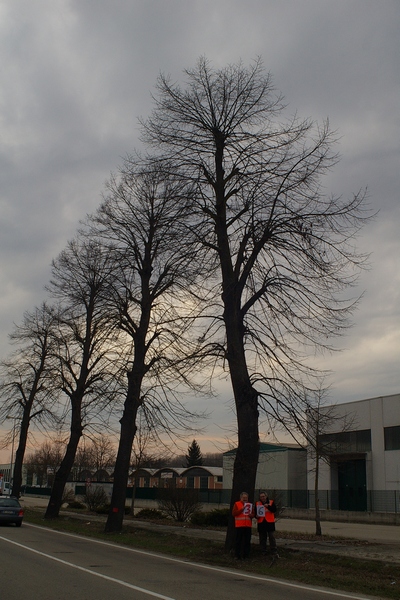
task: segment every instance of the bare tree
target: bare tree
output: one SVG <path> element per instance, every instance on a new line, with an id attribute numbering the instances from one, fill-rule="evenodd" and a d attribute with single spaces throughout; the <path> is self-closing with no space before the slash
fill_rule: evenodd
<path id="1" fill-rule="evenodd" d="M 259 410 L 264 411 L 277 419 L 291 413 L 295 418 L 296 408 L 287 399 L 296 397 L 298 384 L 314 374 L 307 365 L 305 349 L 329 348 L 331 337 L 343 333 L 355 303 L 344 298 L 343 291 L 354 283 L 365 258 L 354 250 L 354 238 L 365 220 L 363 192 L 348 199 L 325 195 L 320 179 L 338 160 L 331 148 L 335 138 L 327 122 L 320 126 L 311 121 L 285 117 L 282 99 L 273 89 L 270 75 L 265 73 L 260 59 L 246 69 L 241 63 L 216 70 L 202 57 L 194 69 L 185 71 L 187 82 L 185 90 L 165 76 L 159 77 L 154 109 L 149 119 L 143 122 L 143 138 L 166 168 L 194 186 L 191 224 L 194 240 L 203 246 L 203 253 L 198 255 L 203 265 L 208 265 L 207 289 L 217 291 L 210 305 L 210 318 L 215 317 L 205 335 L 208 352 L 228 365 L 236 409 L 238 446 L 234 467 L 232 503 L 244 489 L 253 494 L 259 451 Z M 234 530 L 231 520 L 225 547 L 231 548 Z"/>
<path id="2" fill-rule="evenodd" d="M 46 440 L 36 451 L 32 453 L 26 458 L 25 465 L 27 469 L 27 473 L 29 477 L 33 477 L 35 474 L 37 483 L 41 486 L 48 486 L 50 480 L 54 479 L 54 474 L 60 466 L 65 448 L 65 443 L 61 440 Z"/>
<path id="3" fill-rule="evenodd" d="M 0 409 L 0 421 L 9 418 L 14 420 L 13 436 L 16 430 L 17 420 L 19 434 L 12 477 L 12 494 L 19 497 L 22 481 L 22 468 L 28 439 L 29 429 L 32 423 L 39 428 L 45 429 L 56 421 L 58 392 L 56 384 L 54 357 L 54 343 L 52 335 L 55 325 L 55 310 L 45 303 L 31 313 L 26 313 L 22 324 L 15 327 L 10 336 L 11 343 L 18 347 L 9 358 L 3 361 L 0 366 L 0 390 L 2 397 L 2 403 Z"/>
<path id="4" fill-rule="evenodd" d="M 61 305 L 57 336 L 60 385 L 62 391 L 68 399 L 70 430 L 65 455 L 57 472 L 46 512 L 44 518 L 53 518 L 58 516 L 62 503 L 64 489 L 74 463 L 79 442 L 83 434 L 83 430 L 90 422 L 90 415 L 95 413 L 97 417 L 114 396 L 117 390 L 119 357 L 123 347 L 120 341 L 117 347 L 117 338 L 115 325 L 110 317 L 107 304 L 108 290 L 113 269 L 109 254 L 94 241 L 78 238 L 69 243 L 67 247 L 53 263 L 52 272 L 52 279 L 48 287 L 51 294 L 60 301 Z"/>
<path id="5" fill-rule="evenodd" d="M 89 451 L 92 458 L 92 462 L 95 473 L 99 473 L 102 471 L 108 471 L 114 468 L 116 457 L 115 443 L 109 436 L 101 435 L 96 435 L 94 436 L 90 436 L 90 442 Z"/>
<path id="6" fill-rule="evenodd" d="M 311 398 L 307 398 L 307 407 L 304 418 L 305 418 L 303 431 L 307 444 L 308 464 L 308 468 L 313 470 L 314 479 L 315 515 L 316 532 L 317 537 L 322 535 L 319 491 L 320 471 L 321 461 L 330 464 L 332 454 L 334 451 L 330 437 L 328 433 L 335 431 L 348 432 L 354 427 L 354 415 L 350 414 L 343 416 L 339 416 L 334 405 L 326 406 L 329 390 L 321 385 L 320 387 Z"/>
<path id="7" fill-rule="evenodd" d="M 185 222 L 185 207 L 190 191 L 187 185 L 160 171 L 156 166 L 140 172 L 131 164 L 126 164 L 118 179 L 112 178 L 108 186 L 108 195 L 100 209 L 89 220 L 93 233 L 115 254 L 113 297 L 116 318 L 120 328 L 132 343 L 132 353 L 127 371 L 127 388 L 123 412 L 120 422 L 121 426 L 110 511 L 105 528 L 107 532 L 120 531 L 122 527 L 132 447 L 137 428 L 137 415 L 139 408 L 144 407 L 149 425 L 155 430 L 162 426 L 168 429 L 168 414 L 173 422 L 173 427 L 186 426 L 188 415 L 179 400 L 179 385 L 190 385 L 188 358 L 191 353 L 188 333 L 192 322 L 193 303 L 186 302 L 186 289 L 191 283 L 193 271 L 189 254 L 183 251 L 185 230 L 181 224 Z"/>

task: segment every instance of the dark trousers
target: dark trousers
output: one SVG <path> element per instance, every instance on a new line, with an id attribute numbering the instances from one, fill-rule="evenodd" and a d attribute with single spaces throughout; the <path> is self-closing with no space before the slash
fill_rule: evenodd
<path id="1" fill-rule="evenodd" d="M 250 554 L 251 541 L 251 537 L 252 527 L 235 527 L 235 554 L 236 558 L 241 559 L 247 558 Z"/>
<path id="2" fill-rule="evenodd" d="M 259 536 L 259 540 L 260 546 L 262 552 L 267 552 L 267 537 L 269 540 L 269 545 L 272 553 L 276 553 L 277 551 L 275 535 L 275 523 L 269 523 L 265 520 L 260 523 L 258 523 L 257 528 Z"/>

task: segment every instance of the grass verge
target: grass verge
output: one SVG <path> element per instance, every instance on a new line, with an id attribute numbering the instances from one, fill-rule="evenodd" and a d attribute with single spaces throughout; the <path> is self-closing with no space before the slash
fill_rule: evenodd
<path id="1" fill-rule="evenodd" d="M 398 600 L 400 596 L 400 566 L 377 561 L 357 559 L 331 554 L 322 554 L 309 551 L 293 551 L 284 548 L 279 550 L 280 558 L 271 565 L 271 557 L 262 556 L 257 546 L 252 547 L 252 554 L 249 560 L 238 563 L 229 555 L 225 554 L 221 542 L 189 537 L 167 533 L 136 528 L 131 524 L 119 534 L 104 534 L 104 522 L 92 521 L 90 515 L 84 520 L 68 516 L 61 516 L 57 519 L 44 521 L 42 512 L 26 509 L 24 518 L 28 522 L 48 527 L 57 530 L 91 537 L 158 553 L 171 555 L 192 561 L 264 575 L 315 586 L 321 586 L 344 591 Z"/>

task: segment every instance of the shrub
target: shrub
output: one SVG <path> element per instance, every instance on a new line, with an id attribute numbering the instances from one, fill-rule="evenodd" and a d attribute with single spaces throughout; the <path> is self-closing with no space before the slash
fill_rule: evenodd
<path id="1" fill-rule="evenodd" d="M 135 516 L 135 518 L 142 519 L 156 519 L 154 520 L 162 519 L 165 517 L 164 513 L 158 510 L 154 509 L 144 508 L 146 509 L 141 509 Z"/>
<path id="2" fill-rule="evenodd" d="M 75 500 L 73 501 L 68 503 L 68 508 L 75 509 L 85 509 L 86 507 L 86 505 L 79 501 Z"/>
<path id="3" fill-rule="evenodd" d="M 231 513 L 229 508 L 222 509 L 216 509 L 212 510 L 209 514 L 209 525 L 216 526 L 227 527 L 228 525 Z"/>
<path id="4" fill-rule="evenodd" d="M 160 509 L 167 515 L 174 519 L 175 521 L 182 522 L 189 520 L 192 514 L 201 508 L 201 504 L 199 501 L 198 491 L 193 489 L 187 489 L 171 487 L 169 488 L 164 488 L 159 490 L 158 504 Z"/>
<path id="5" fill-rule="evenodd" d="M 91 511 L 96 511 L 100 507 L 106 505 L 108 501 L 107 495 L 103 487 L 95 486 L 93 487 L 86 487 L 86 491 L 83 495 L 83 499 L 86 504 Z"/>
<path id="6" fill-rule="evenodd" d="M 64 489 L 62 497 L 62 504 L 68 504 L 68 506 L 73 502 L 75 501 L 75 495 L 73 490 L 69 488 L 70 489 Z"/>
<path id="7" fill-rule="evenodd" d="M 194 525 L 202 526 L 206 526 L 207 524 L 208 513 L 197 511 L 192 514 L 190 518 L 190 522 Z"/>
<path id="8" fill-rule="evenodd" d="M 111 505 L 110 503 L 106 503 L 106 504 L 101 505 L 96 508 L 95 511 L 98 514 L 108 514 L 110 510 Z M 130 514 L 130 508 L 125 506 L 124 513 L 126 515 Z"/>
<path id="9" fill-rule="evenodd" d="M 98 514 L 108 514 L 110 509 L 111 504 L 105 504 L 96 508 L 95 511 Z"/>
<path id="10" fill-rule="evenodd" d="M 209 512 L 197 512 L 193 513 L 190 520 L 192 524 L 202 526 L 210 526 L 227 527 L 228 525 L 230 514 L 230 509 L 215 509 Z"/>

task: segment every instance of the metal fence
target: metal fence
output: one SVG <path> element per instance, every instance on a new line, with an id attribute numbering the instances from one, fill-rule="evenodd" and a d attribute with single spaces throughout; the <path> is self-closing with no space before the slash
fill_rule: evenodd
<path id="1" fill-rule="evenodd" d="M 366 507 L 364 511 L 386 513 L 400 513 L 400 491 L 396 490 L 366 491 Z M 271 496 L 279 506 L 288 508 L 307 509 L 315 508 L 315 492 L 310 490 L 270 490 Z M 197 490 L 200 502 L 204 504 L 225 505 L 230 505 L 232 489 L 223 489 L 221 490 Z M 322 490 L 318 491 L 320 509 L 333 510 L 341 509 L 339 494 L 338 490 Z M 159 488 L 135 488 L 135 498 L 145 500 L 157 500 Z M 26 486 L 24 492 L 30 495 L 50 495 L 51 489 Z M 86 488 L 85 484 L 76 484 L 75 489 L 75 495 L 84 495 Z M 127 491 L 126 499 L 131 499 L 133 488 L 129 487 Z M 110 486 L 111 491 L 112 484 L 108 483 L 103 487 Z M 192 488 L 188 492 L 193 493 Z M 255 494 L 258 495 L 258 489 Z"/>
<path id="2" fill-rule="evenodd" d="M 370 490 L 365 492 L 365 503 L 364 508 L 359 512 L 369 512 L 400 513 L 400 490 Z M 290 508 L 297 508 L 310 509 L 315 508 L 315 495 L 314 491 L 308 490 L 301 491 L 293 490 L 275 490 L 276 500 L 283 506 Z M 341 501 L 338 490 L 320 490 L 318 493 L 320 510 L 346 510 L 346 504 Z M 353 508 L 347 510 L 358 510 Z"/>

